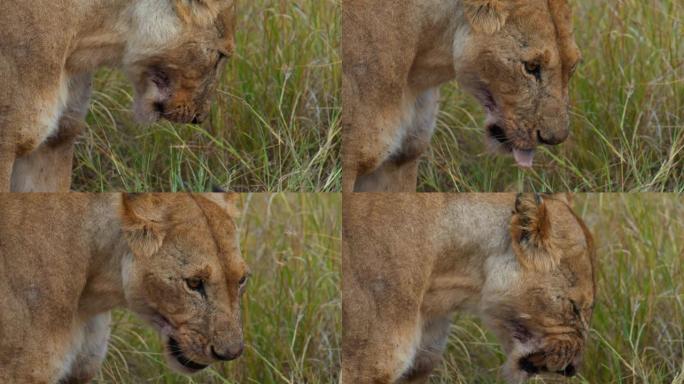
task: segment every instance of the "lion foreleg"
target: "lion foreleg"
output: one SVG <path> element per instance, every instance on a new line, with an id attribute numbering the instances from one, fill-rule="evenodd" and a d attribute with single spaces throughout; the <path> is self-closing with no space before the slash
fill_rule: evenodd
<path id="1" fill-rule="evenodd" d="M 91 382 L 98 373 L 106 356 L 109 337 L 110 337 L 111 313 L 107 312 L 96 316 L 92 318 L 83 325 L 82 332 L 82 337 L 79 343 L 75 344 L 71 352 L 73 355 L 70 368 L 59 382 L 59 384 L 83 384 Z"/>
<path id="2" fill-rule="evenodd" d="M 401 126 L 398 130 L 396 139 L 398 143 L 388 158 L 378 167 L 371 172 L 358 177 L 355 188 L 358 191 L 409 192 L 416 192 L 418 173 L 418 164 L 420 157 L 428 148 L 435 128 L 438 109 L 439 92 L 436 87 L 421 94 L 405 107 L 401 121 Z"/>
<path id="3" fill-rule="evenodd" d="M 76 138 L 85 128 L 84 118 L 87 113 L 91 92 L 91 74 L 85 74 L 69 79 L 67 107 L 60 119 L 57 132 L 34 150 L 16 159 L 14 163 L 11 179 L 11 190 L 17 192 L 66 192 L 70 190 L 72 170 L 74 145 Z"/>
<path id="4" fill-rule="evenodd" d="M 68 192 L 70 189 L 72 169 L 75 136 L 70 137 L 60 137 L 45 143 L 29 154 L 16 159 L 13 169 L 11 181 L 11 190 L 15 192 Z M 60 124 L 60 131 L 66 125 Z"/>
<path id="5" fill-rule="evenodd" d="M 426 321 L 424 325 L 419 348 L 411 368 L 403 377 L 402 384 L 420 384 L 427 383 L 432 372 L 441 360 L 443 352 L 446 346 L 451 321 L 450 317 L 440 317 L 442 318 L 433 319 Z"/>
<path id="6" fill-rule="evenodd" d="M 13 167 L 15 159 L 15 155 L 13 154 L 11 149 L 7 149 L 0 146 L 0 193 L 5 192 L 10 192 L 10 181 Z M 4 139 L 0 136 L 0 142 Z"/>

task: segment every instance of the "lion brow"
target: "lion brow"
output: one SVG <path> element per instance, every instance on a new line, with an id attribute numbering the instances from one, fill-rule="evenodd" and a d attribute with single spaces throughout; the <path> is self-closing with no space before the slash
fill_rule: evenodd
<path id="1" fill-rule="evenodd" d="M 216 249 L 218 253 L 221 253 L 222 249 L 220 245 L 216 234 L 210 222 L 210 220 L 206 212 L 202 206 L 196 198 L 193 193 L 188 193 L 193 202 L 196 204 L 202 214 L 202 215 L 211 235 Z"/>
<path id="2" fill-rule="evenodd" d="M 547 0 L 548 8 L 556 31 L 557 41 L 560 47 L 561 63 L 563 67 L 572 66 L 573 64 L 568 63 L 569 59 L 567 52 L 571 49 L 573 36 L 572 12 L 568 3 L 567 0 Z"/>
<path id="3" fill-rule="evenodd" d="M 211 224 L 211 220 L 212 221 L 202 205 L 197 199 L 195 195 L 191 193 L 188 193 L 193 201 L 198 207 L 204 218 L 206 224 L 212 237 L 214 244 L 219 255 L 223 254 L 227 251 L 222 247 L 215 229 Z M 227 263 L 224 259 L 219 257 L 221 266 L 224 270 L 224 275 L 228 276 L 229 269 Z"/>

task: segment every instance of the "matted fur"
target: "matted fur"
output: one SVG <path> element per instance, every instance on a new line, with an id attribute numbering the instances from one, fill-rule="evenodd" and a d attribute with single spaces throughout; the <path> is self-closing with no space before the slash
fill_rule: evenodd
<path id="1" fill-rule="evenodd" d="M 240 301 L 248 271 L 239 251 L 236 227 L 229 212 L 235 210 L 233 196 L 178 194 L 130 195 L 111 194 L 0 194 L 0 309 L 0 382 L 18 384 L 55 383 L 88 383 L 95 377 L 106 354 L 111 310 L 117 307 L 128 308 L 157 329 L 165 341 L 167 363 L 181 373 L 193 373 L 214 362 L 238 358 L 243 347 Z"/>
<path id="2" fill-rule="evenodd" d="M 500 194 L 416 195 L 418 194 L 350 194 L 344 200 L 342 286 L 343 322 L 342 384 L 427 383 L 433 368 L 439 364 L 449 333 L 450 320 L 454 312 L 461 311 L 476 315 L 496 334 L 509 358 L 502 371 L 509 383 L 520 383 L 537 373 L 573 375 L 579 367 L 593 309 L 595 294 L 594 267 L 594 247 L 591 235 L 582 222 L 572 211 L 564 195 L 545 196 Z"/>
<path id="3" fill-rule="evenodd" d="M 511 154 L 522 167 L 532 166 L 535 148 L 540 144 L 559 144 L 568 137 L 568 82 L 580 58 L 580 53 L 573 39 L 570 9 L 566 0 L 406 0 L 345 0 L 343 6 L 343 147 L 343 191 L 416 191 L 418 160 L 429 146 L 438 114 L 439 86 L 454 79 L 480 102 L 487 112 L 486 127 L 487 143 L 493 151 Z"/>
<path id="4" fill-rule="evenodd" d="M 0 39 L 2 46 L 0 57 L 0 191 L 67 191 L 70 185 L 74 141 L 85 125 L 83 121 L 88 108 L 92 73 L 102 66 L 121 67 L 131 81 L 135 92 L 134 111 L 140 122 L 151 122 L 161 118 L 184 123 L 200 123 L 208 114 L 212 98 L 226 59 L 234 50 L 235 8 L 234 0 L 115 0 L 103 2 L 80 0 L 35 0 L 29 1 L 9 0 L 0 2 Z"/>

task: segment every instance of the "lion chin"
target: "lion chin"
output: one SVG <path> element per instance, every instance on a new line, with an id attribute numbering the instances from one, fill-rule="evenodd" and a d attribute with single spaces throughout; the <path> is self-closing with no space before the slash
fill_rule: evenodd
<path id="1" fill-rule="evenodd" d="M 182 374 L 190 375 L 195 374 L 203 370 L 209 366 L 208 364 L 199 363 L 194 361 L 185 355 L 180 345 L 177 340 L 170 336 L 164 336 L 164 355 L 169 366 L 174 370 Z"/>
<path id="2" fill-rule="evenodd" d="M 506 155 L 512 155 L 515 160 L 517 165 L 522 168 L 532 168 L 535 154 L 535 149 L 522 149 L 515 147 L 507 136 L 504 129 L 498 119 L 489 113 L 486 123 L 486 129 L 487 147 L 491 152 Z"/>
<path id="3" fill-rule="evenodd" d="M 173 328 L 164 316 L 156 313 L 150 316 L 144 316 L 157 330 L 161 334 L 164 347 L 164 356 L 166 361 L 170 368 L 179 373 L 189 375 L 197 373 L 207 368 L 210 365 L 194 361 L 185 354 L 177 339 L 172 336 L 173 332 Z"/>
<path id="4" fill-rule="evenodd" d="M 513 350 L 508 354 L 508 358 L 502 369 L 503 376 L 507 383 L 512 384 L 521 384 L 536 376 L 555 377 L 563 376 L 564 377 L 573 377 L 576 373 L 576 367 L 574 362 L 570 363 L 561 370 L 556 372 L 549 371 L 543 364 L 539 366 L 540 360 L 545 354 L 535 341 L 523 344 L 517 342 Z"/>
<path id="5" fill-rule="evenodd" d="M 143 124 L 151 124 L 157 122 L 162 119 L 164 112 L 164 106 L 172 96 L 170 87 L 152 79 L 148 79 L 143 91 L 135 97 L 134 106 L 134 113 L 137 122 Z"/>

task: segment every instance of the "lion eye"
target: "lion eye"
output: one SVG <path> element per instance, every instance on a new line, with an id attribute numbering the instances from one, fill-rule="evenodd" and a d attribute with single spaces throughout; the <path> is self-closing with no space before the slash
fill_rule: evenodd
<path id="1" fill-rule="evenodd" d="M 244 275 L 239 281 L 238 283 L 240 287 L 243 287 L 246 283 L 248 279 L 248 275 Z"/>
<path id="2" fill-rule="evenodd" d="M 538 80 L 541 80 L 541 67 L 538 63 L 532 62 L 524 62 L 525 71 L 529 74 L 533 76 Z"/>
<path id="3" fill-rule="evenodd" d="M 202 279 L 198 278 L 191 278 L 185 280 L 187 286 L 190 290 L 198 292 L 202 294 L 203 295 L 205 295 L 204 283 Z"/>
<path id="4" fill-rule="evenodd" d="M 580 317 L 581 313 L 580 312 L 579 306 L 577 304 L 574 300 L 570 300 L 570 302 L 572 306 L 574 314 L 578 317 Z"/>
<path id="5" fill-rule="evenodd" d="M 580 62 L 579 61 L 577 62 L 571 67 L 570 72 L 571 77 L 576 71 L 578 67 Z"/>
<path id="6" fill-rule="evenodd" d="M 219 61 L 222 61 L 224 59 L 228 59 L 230 58 L 230 54 L 223 50 L 218 50 L 218 55 Z"/>
<path id="7" fill-rule="evenodd" d="M 215 63 L 215 69 L 217 69 L 218 70 L 222 65 L 229 57 L 226 53 L 220 50 L 218 50 L 217 53 L 217 59 Z"/>

